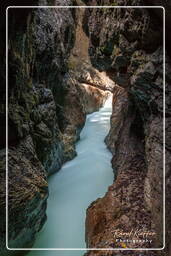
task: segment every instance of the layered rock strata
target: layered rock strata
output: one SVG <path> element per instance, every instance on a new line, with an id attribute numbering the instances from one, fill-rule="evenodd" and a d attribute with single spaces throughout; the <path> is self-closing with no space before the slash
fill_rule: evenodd
<path id="1" fill-rule="evenodd" d="M 9 149 L 8 156 L 8 246 L 11 248 L 28 248 L 32 246 L 34 242 L 36 233 L 41 229 L 46 219 L 46 211 L 48 192 L 47 176 L 59 170 L 63 163 L 73 158 L 76 154 L 75 147 L 75 143 L 79 138 L 80 132 L 85 122 L 86 114 L 96 110 L 103 105 L 108 93 L 100 89 L 93 86 L 81 83 L 70 73 L 69 58 L 75 43 L 77 23 L 79 22 L 73 9 L 60 9 L 56 8 L 50 9 L 16 9 L 10 8 L 8 11 L 8 45 L 9 49 L 8 56 L 8 142 Z M 8 255 L 5 249 L 5 155 L 4 144 L 2 144 L 0 153 L 1 159 L 1 175 L 0 216 L 2 220 L 0 230 L 1 236 L 0 240 L 1 250 L 1 255 Z M 32 5 L 72 5 L 74 1 L 36 1 Z M 1 109 L 1 120 L 4 120 L 5 114 L 5 102 L 2 100 Z M 4 68 L 1 72 L 2 79 L 4 77 Z M 16 5 L 21 5 L 20 1 L 16 1 Z M 5 99 L 5 91 L 2 91 L 3 95 L 3 99 Z M 3 135 L 5 139 L 5 131 L 3 128 Z M 25 5 L 30 5 L 30 3 L 25 2 Z"/>
<path id="2" fill-rule="evenodd" d="M 106 139 L 106 143 L 113 154 L 112 164 L 116 175 L 114 183 L 103 198 L 93 202 L 87 211 L 86 228 L 86 241 L 88 247 L 120 248 L 135 247 L 134 243 L 120 242 L 115 239 L 117 230 L 128 232 L 133 228 L 148 230 L 155 233 L 151 235 L 152 242 L 136 243 L 136 247 L 163 247 L 163 241 L 163 210 L 162 206 L 163 196 L 163 125 L 163 62 L 162 39 L 162 9 L 155 10 L 151 9 L 110 9 L 96 9 L 80 9 L 80 12 L 72 9 L 9 9 L 9 120 L 9 164 L 8 168 L 9 180 L 9 247 L 29 247 L 33 245 L 35 235 L 42 227 L 46 219 L 46 205 L 48 193 L 47 176 L 60 169 L 61 165 L 66 161 L 73 158 L 76 154 L 74 145 L 78 138 L 85 121 L 86 114 L 96 110 L 103 104 L 108 94 L 107 90 L 114 92 L 111 129 Z M 169 74 L 170 66 L 169 51 L 166 60 L 166 189 L 167 253 L 169 249 L 170 223 L 169 213 L 170 209 L 170 140 L 169 85 L 171 78 Z M 1 170 L 0 217 L 5 220 L 5 153 L 4 149 L 5 135 L 5 126 L 1 125 L 3 137 L 1 144 Z M 90 5 L 144 5 L 147 1 L 118 1 L 112 2 L 108 0 L 94 1 L 83 1 Z M 92 251 L 87 255 L 149 255 L 148 252 L 112 251 Z M 62 5 L 83 4 L 82 1 L 40 1 L 34 0 L 33 5 Z M 4 249 L 5 237 L 5 221 L 0 225 L 1 240 L 1 255 L 7 255 Z M 4 121 L 5 111 L 5 90 L 1 88 L 2 100 L 0 111 L 0 120 Z M 5 61 L 3 60 L 0 75 L 4 83 Z M 4 42 L 1 42 L 0 56 L 4 56 L 5 49 Z M 164 255 L 160 252 L 150 252 L 150 255 Z M 23 1 L 18 0 L 15 4 L 22 5 Z M 4 20 L 1 25 L 1 32 L 3 32 Z M 31 5 L 26 0 L 24 5 Z"/>
<path id="3" fill-rule="evenodd" d="M 113 155 L 112 163 L 116 177 L 114 183 L 103 198 L 99 199 L 91 204 L 87 211 L 86 226 L 86 241 L 88 247 L 97 248 L 139 248 L 163 248 L 163 148 L 163 69 L 162 20 L 163 10 L 158 8 L 158 13 L 151 9 L 135 8 L 125 9 L 119 8 L 117 9 L 107 8 L 95 9 L 87 9 L 84 19 L 84 28 L 90 39 L 89 53 L 93 65 L 101 71 L 105 71 L 111 79 L 119 85 L 114 88 L 113 109 L 111 120 L 111 129 L 106 139 L 106 142 Z M 129 243 L 115 238 L 128 239 L 127 235 L 122 235 L 118 232 L 130 233 L 132 229 L 137 230 L 151 231 L 154 234 L 148 239 L 153 241 L 150 243 L 145 241 L 134 244 L 132 240 L 136 238 L 142 241 L 142 235 L 132 236 Z M 169 159 L 170 153 L 170 140 L 166 140 L 166 145 L 166 194 L 167 200 L 169 199 L 170 177 L 170 163 Z M 170 122 L 169 105 L 169 89 L 170 77 L 169 72 L 166 71 L 166 132 L 169 136 L 169 130 L 168 126 Z M 86 255 L 139 255 L 138 252 L 94 251 Z M 167 228 L 167 253 L 169 248 L 170 219 L 168 213 L 170 208 L 169 203 L 166 206 Z M 115 1 L 115 3 L 108 1 L 101 1 L 97 4 L 104 5 L 127 5 L 130 1 L 123 2 Z M 170 60 L 167 53 L 166 60 L 166 70 L 170 68 Z M 158 252 L 150 252 L 150 255 L 164 255 L 163 251 Z M 130 4 L 143 5 L 143 1 L 141 1 Z M 141 251 L 140 255 L 148 255 L 148 253 Z M 90 5 L 96 5 L 96 1 L 91 1 Z"/>

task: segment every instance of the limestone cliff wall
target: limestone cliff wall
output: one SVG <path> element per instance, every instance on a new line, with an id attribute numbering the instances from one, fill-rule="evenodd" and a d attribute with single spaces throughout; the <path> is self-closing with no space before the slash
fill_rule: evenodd
<path id="1" fill-rule="evenodd" d="M 59 125 L 60 107 L 62 99 L 66 93 L 62 81 L 63 74 L 67 69 L 67 59 L 74 42 L 74 32 L 75 24 L 73 14 L 70 10 L 64 9 L 61 12 L 57 9 L 8 9 L 8 44 L 9 48 L 8 55 L 8 127 L 8 140 L 9 144 L 8 167 L 9 180 L 8 189 L 9 194 L 8 199 L 8 220 L 9 247 L 28 247 L 32 246 L 36 234 L 42 227 L 46 219 L 46 203 L 48 195 L 47 175 L 56 171 L 61 167 L 62 163 L 75 155 L 74 149 L 71 150 L 69 154 L 65 154 L 65 145 L 62 138 L 62 133 Z M 4 206 L 4 200 L 5 192 L 3 185 L 1 193 L 1 219 L 3 220 L 1 228 L 1 248 L 4 248 L 5 231 Z M 5 156 L 2 144 L 1 154 L 2 164 L 1 177 L 2 175 L 1 183 L 5 183 L 5 166 L 3 165 Z M 5 105 L 1 104 L 1 118 L 3 119 Z M 31 4 L 41 4 L 38 0 Z M 73 4 L 69 1 L 64 4 Z M 52 0 L 50 4 L 54 4 Z M 16 2 L 16 5 L 21 3 Z M 50 3 L 45 2 L 46 5 Z"/>
<path id="2" fill-rule="evenodd" d="M 105 70 L 109 77 L 115 81 L 118 86 L 114 87 L 113 107 L 113 111 L 111 119 L 111 128 L 109 134 L 106 139 L 106 142 L 113 155 L 112 163 L 116 177 L 114 183 L 103 198 L 98 200 L 91 204 L 87 211 L 86 226 L 86 239 L 88 247 L 133 247 L 134 245 L 130 243 L 129 244 L 117 243 L 114 236 L 115 230 L 122 230 L 127 232 L 131 229 L 139 229 L 143 228 L 153 230 L 156 234 L 152 239 L 152 244 L 142 243 L 135 246 L 140 247 L 163 247 L 163 135 L 163 69 L 162 20 L 163 10 L 143 9 L 116 9 L 88 9 L 84 18 L 84 28 L 90 38 L 90 44 L 89 51 L 91 60 L 94 66 L 103 72 Z M 167 240 L 166 247 L 167 249 L 166 256 L 169 250 L 170 218 L 168 213 L 170 208 L 169 202 L 170 176 L 170 139 L 166 139 L 166 144 L 166 218 Z M 166 50 L 166 134 L 168 137 L 170 132 L 168 127 L 170 122 L 169 106 L 170 62 L 169 52 Z M 89 1 L 87 5 L 144 5 L 144 1 L 109 1 Z M 129 252 L 125 252 L 119 253 L 110 251 L 96 252 L 88 252 L 88 255 L 138 255 L 140 254 Z M 150 252 L 150 255 L 165 254 L 162 250 L 161 252 Z M 144 251 L 140 255 L 147 255 Z"/>
<path id="3" fill-rule="evenodd" d="M 102 105 L 107 95 L 104 91 L 88 85 L 82 85 L 77 79 L 72 77 L 70 73 L 69 58 L 72 49 L 75 43 L 77 22 L 79 22 L 73 9 L 16 9 L 10 8 L 8 11 L 8 83 L 8 144 L 9 148 L 8 161 L 8 220 L 9 247 L 30 247 L 33 245 L 36 233 L 41 229 L 46 220 L 46 210 L 48 191 L 47 176 L 59 170 L 63 163 L 73 158 L 76 154 L 75 147 L 75 143 L 78 139 L 81 130 L 84 125 L 86 114 L 96 110 Z M 5 131 L 4 126 L 5 112 L 5 58 L 5 40 L 1 42 L 2 68 L 0 74 L 4 86 L 1 91 L 2 95 L 2 100 L 0 108 L 1 112 L 0 116 L 2 136 L 0 154 L 1 158 L 0 213 L 1 222 L 0 231 L 0 239 L 1 255 L 9 255 L 5 250 Z M 73 5 L 73 0 L 57 1 L 25 1 L 24 5 Z M 6 1 L 3 7 L 10 5 L 22 5 L 24 1 Z M 5 23 L 4 11 L 2 15 L 1 32 L 4 33 Z"/>
<path id="4" fill-rule="evenodd" d="M 35 235 L 42 227 L 46 219 L 46 208 L 48 192 L 47 176 L 60 169 L 62 164 L 76 155 L 75 145 L 85 121 L 86 114 L 96 110 L 103 104 L 108 94 L 107 90 L 114 92 L 113 103 L 113 111 L 111 119 L 111 129 L 105 141 L 113 154 L 112 164 L 116 175 L 115 181 L 103 198 L 93 202 L 87 211 L 86 228 L 86 239 L 88 247 L 124 247 L 124 244 L 114 242 L 113 235 L 114 230 L 121 229 L 128 231 L 133 227 L 138 228 L 144 227 L 156 232 L 152 244 L 144 244 L 140 246 L 153 247 L 162 247 L 162 225 L 163 211 L 162 207 L 163 193 L 163 159 L 162 155 L 163 149 L 162 125 L 163 117 L 163 62 L 162 39 L 162 9 L 157 10 L 133 9 L 100 9 L 91 9 L 78 13 L 73 10 L 65 9 L 61 10 L 55 9 L 27 9 L 19 10 L 9 9 L 9 93 L 9 135 L 9 247 L 29 247 L 33 245 Z M 170 139 L 169 86 L 171 79 L 169 72 L 170 68 L 170 54 L 168 50 L 166 60 L 166 188 L 167 254 L 169 249 L 170 223 L 169 215 L 170 211 Z M 5 127 L 4 123 L 5 113 L 5 86 L 1 88 L 2 99 L 0 107 L 1 135 L 2 133 L 0 172 L 1 181 L 0 192 L 0 219 L 5 220 Z M 123 1 L 95 0 L 83 2 L 89 5 L 144 5 L 147 1 Z M 43 1 L 34 0 L 31 4 L 42 5 L 66 5 L 79 4 L 79 1 L 66 0 L 60 1 L 55 0 Z M 0 53 L 2 59 L 0 75 L 2 83 L 5 83 L 5 40 L 1 42 Z M 5 221 L 1 221 L 0 230 L 1 236 L 0 241 L 1 255 L 7 255 L 4 249 L 5 239 Z M 139 255 L 137 252 L 96 252 L 87 255 Z M 4 18 L 0 27 L 2 33 L 4 33 Z M 151 255 L 161 255 L 165 252 L 151 252 Z M 22 5 L 24 1 L 16 0 L 16 5 Z M 11 1 L 7 0 L 5 5 L 11 5 Z M 30 5 L 30 1 L 25 1 L 24 5 Z M 84 48 L 79 44 L 84 41 Z M 149 255 L 145 251 L 141 255 Z M 169 9 L 170 3 L 165 4 Z"/>

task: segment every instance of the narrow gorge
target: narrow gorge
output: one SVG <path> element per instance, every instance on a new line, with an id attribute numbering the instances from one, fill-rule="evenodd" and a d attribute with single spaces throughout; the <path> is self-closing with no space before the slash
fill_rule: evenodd
<path id="1" fill-rule="evenodd" d="M 158 0 L 155 4 L 151 1 L 141 0 L 115 0 L 29 0 L 6 0 L 2 5 L 0 32 L 5 36 L 5 7 L 10 6 L 23 6 L 22 8 L 8 8 L 8 54 L 7 77 L 8 91 L 5 90 L 5 39 L 1 41 L 0 54 L 2 60 L 0 74 L 3 85 L 1 89 L 0 118 L 1 122 L 0 177 L 0 216 L 1 220 L 0 231 L 0 256 L 16 255 L 41 256 L 120 256 L 124 255 L 137 256 L 171 256 L 171 220 L 170 216 L 171 204 L 171 178 L 170 103 L 170 80 L 171 56 L 169 47 L 170 37 L 166 36 L 166 48 L 163 44 L 163 8 L 146 7 L 149 5 L 166 7 L 166 35 L 170 31 L 171 2 Z M 7 178 L 6 173 L 5 124 L 6 92 L 8 97 L 8 151 Z M 22 250 L 24 248 L 93 248 L 93 250 L 48 251 Z M 6 207 L 8 211 L 8 247 L 14 250 L 6 249 Z M 8 202 L 6 206 L 6 178 L 8 182 Z M 45 6 L 42 8 L 25 8 L 24 6 Z M 165 149 L 163 143 L 166 132 Z"/>

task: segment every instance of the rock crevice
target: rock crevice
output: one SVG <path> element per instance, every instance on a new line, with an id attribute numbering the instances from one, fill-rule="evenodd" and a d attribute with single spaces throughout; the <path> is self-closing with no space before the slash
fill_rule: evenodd
<path id="1" fill-rule="evenodd" d="M 157 15 L 153 10 L 140 8 L 124 9 L 120 8 L 116 9 L 109 8 L 99 9 L 87 9 L 84 18 L 84 28 L 90 39 L 89 53 L 93 66 L 101 71 L 105 71 L 108 75 L 116 84 L 113 90 L 113 111 L 111 119 L 111 128 L 105 142 L 113 154 L 112 165 L 114 169 L 115 176 L 115 180 L 104 197 L 91 204 L 87 211 L 86 224 L 86 239 L 88 247 L 98 248 L 133 248 L 137 247 L 154 248 L 163 248 L 163 242 L 163 134 L 163 59 L 162 30 L 163 26 L 162 21 L 158 16 L 162 17 L 162 9 L 158 9 Z M 151 243 L 144 242 L 136 243 L 136 245 L 131 242 L 116 241 L 114 234 L 116 230 L 128 232 L 132 229 L 143 229 L 154 232 Z M 87 253 L 87 255 L 138 255 L 127 251 L 120 253 L 109 251 L 95 251 Z M 166 113 L 169 108 L 168 104 L 169 84 L 170 79 L 166 79 Z M 115 5 L 127 5 L 130 1 L 115 1 Z M 99 5 L 112 5 L 112 1 L 100 1 Z M 164 251 L 157 253 L 152 251 L 150 255 L 164 255 Z M 168 231 L 170 226 L 169 216 L 166 213 Z M 167 173 L 170 173 L 169 160 L 166 165 Z M 166 116 L 166 123 L 170 124 L 170 118 Z M 94 1 L 86 3 L 92 5 L 98 4 Z M 139 5 L 139 3 L 132 1 L 132 5 Z M 167 157 L 170 153 L 166 148 Z M 165 196 L 169 198 L 168 191 Z M 169 238 L 166 245 L 169 246 Z M 169 60 L 168 54 L 165 58 Z M 140 5 L 144 5 L 143 0 Z M 166 66 L 171 64 L 166 62 Z M 147 254 L 142 252 L 142 256 Z M 167 129 L 166 134 L 170 131 Z"/>
<path id="2" fill-rule="evenodd" d="M 75 144 L 84 125 L 87 113 L 91 113 L 99 109 L 105 101 L 109 93 L 105 87 L 105 85 L 94 71 L 93 80 L 98 82 L 94 86 L 90 85 L 87 78 L 80 82 L 79 76 L 88 56 L 88 44 L 89 40 L 86 36 L 81 25 L 84 12 L 80 14 L 76 9 L 63 8 L 17 9 L 10 8 L 8 12 L 9 36 L 8 44 L 9 48 L 8 56 L 9 62 L 8 86 L 9 90 L 8 107 L 9 140 L 8 187 L 8 204 L 9 210 L 8 219 L 9 223 L 8 234 L 8 246 L 11 248 L 28 248 L 33 246 L 36 234 L 42 227 L 46 220 L 46 212 L 48 193 L 48 186 L 47 177 L 60 169 L 63 163 L 71 159 L 76 156 Z M 0 197 L 1 211 L 0 215 L 3 221 L 0 230 L 1 236 L 0 240 L 1 248 L 1 255 L 9 255 L 5 248 L 5 154 L 4 145 L 1 145 L 1 193 Z M 43 1 L 35 0 L 34 5 L 73 5 L 74 1 L 70 0 L 64 1 Z M 79 37 L 84 37 L 87 41 L 87 51 L 85 51 L 85 44 L 80 50 L 79 56 L 74 52 L 80 39 Z M 2 121 L 5 116 L 5 102 L 2 100 L 0 117 Z M 89 61 L 83 74 L 89 74 L 92 68 Z M 80 63 L 80 53 L 82 56 L 82 63 L 73 67 L 72 60 Z M 21 5 L 20 1 L 15 1 L 16 5 Z M 1 25 L 1 33 L 4 29 Z M 5 98 L 5 92 L 3 92 L 3 98 Z M 9 0 L 6 4 L 11 5 Z M 98 84 L 102 85 L 98 89 Z M 5 138 L 5 130 L 3 134 Z"/>
<path id="3" fill-rule="evenodd" d="M 46 208 L 48 193 L 48 186 L 47 177 L 60 169 L 63 163 L 71 159 L 76 155 L 75 146 L 85 122 L 86 114 L 96 111 L 103 105 L 109 94 L 113 92 L 113 110 L 111 118 L 111 128 L 105 142 L 113 155 L 112 164 L 115 175 L 115 181 L 109 188 L 105 196 L 93 202 L 87 210 L 86 225 L 86 241 L 88 247 L 99 248 L 130 248 L 136 246 L 132 243 L 123 243 L 115 239 L 114 235 L 117 229 L 128 232 L 132 229 L 146 229 L 154 233 L 151 238 L 152 242 L 137 243 L 136 247 L 163 247 L 163 204 L 163 124 L 163 38 L 162 9 L 155 10 L 140 8 L 113 8 L 43 9 L 9 9 L 9 72 L 8 76 L 9 98 L 8 116 L 9 134 L 9 163 L 8 167 L 9 177 L 9 247 L 29 247 L 33 245 L 36 233 L 41 229 L 46 219 Z M 170 93 L 169 84 L 171 80 L 169 73 L 171 64 L 169 48 L 166 54 L 166 165 L 166 199 L 170 200 L 170 127 Z M 34 0 L 34 5 L 85 5 L 120 5 L 145 5 L 147 1 L 117 1 L 103 0 L 99 1 L 49 0 Z M 1 236 L 0 241 L 2 256 L 8 255 L 5 249 L 5 152 L 4 147 L 5 139 L 0 144 L 1 148 L 0 154 L 1 158 L 0 216 L 4 221 L 0 227 Z M 91 251 L 86 255 L 138 255 L 137 252 Z M 169 202 L 166 206 L 166 222 L 168 227 L 166 247 L 168 251 L 171 224 L 169 216 L 170 208 Z M 2 96 L 2 101 L 0 105 L 0 121 L 5 119 L 5 90 L 1 88 Z M 5 63 L 3 60 L 0 75 L 5 84 Z M 4 56 L 5 48 L 4 41 L 0 50 L 0 55 Z M 164 255 L 164 251 L 156 253 L 152 251 L 151 255 Z M 5 138 L 5 126 L 1 125 L 2 134 Z M 0 29 L 4 33 L 4 19 Z M 21 0 L 15 0 L 16 5 L 21 5 Z M 148 255 L 148 252 L 141 252 L 141 255 Z M 5 3 L 11 5 L 10 0 Z M 165 5 L 169 8 L 169 3 Z M 28 5 L 27 1 L 23 4 Z"/>

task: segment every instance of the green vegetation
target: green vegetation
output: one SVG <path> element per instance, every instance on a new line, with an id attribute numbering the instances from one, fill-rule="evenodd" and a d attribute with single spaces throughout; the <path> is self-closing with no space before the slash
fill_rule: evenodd
<path id="1" fill-rule="evenodd" d="M 114 45 L 116 38 L 114 40 L 114 37 L 108 41 L 102 46 L 99 47 L 100 52 L 103 54 L 107 56 L 110 56 L 112 54 L 114 47 Z"/>
<path id="2" fill-rule="evenodd" d="M 115 45 L 113 49 L 112 54 L 113 57 L 118 56 L 121 52 L 120 48 Z"/>
<path id="3" fill-rule="evenodd" d="M 118 3 L 114 2 L 112 3 L 110 3 L 109 6 L 118 6 Z"/>
<path id="4" fill-rule="evenodd" d="M 105 6 L 114 7 L 114 6 L 118 6 L 118 3 L 116 2 L 111 3 L 105 4 Z M 107 11 L 111 8 L 101 8 L 102 13 L 104 13 L 109 12 Z"/>
<path id="5" fill-rule="evenodd" d="M 71 59 L 68 61 L 68 65 L 67 66 L 69 70 L 75 70 L 77 68 L 77 64 L 76 60 L 72 59 Z"/>
<path id="6" fill-rule="evenodd" d="M 118 3 L 114 1 L 115 2 L 112 2 L 104 5 L 109 6 L 118 6 Z"/>

